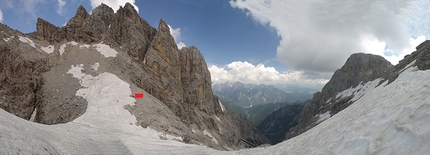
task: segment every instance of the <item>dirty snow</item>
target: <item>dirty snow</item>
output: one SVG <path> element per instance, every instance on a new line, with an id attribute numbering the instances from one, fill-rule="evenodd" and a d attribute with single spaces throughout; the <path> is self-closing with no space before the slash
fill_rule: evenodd
<path id="1" fill-rule="evenodd" d="M 362 84 L 362 82 L 357 86 L 354 88 L 350 88 L 343 91 L 337 94 L 336 99 L 337 97 L 337 99 L 346 97 L 350 96 L 354 96 L 350 101 L 354 102 L 356 101 L 369 91 L 374 89 L 379 83 L 381 80 L 381 78 L 379 78 L 372 81 L 367 82 L 364 84 Z"/>

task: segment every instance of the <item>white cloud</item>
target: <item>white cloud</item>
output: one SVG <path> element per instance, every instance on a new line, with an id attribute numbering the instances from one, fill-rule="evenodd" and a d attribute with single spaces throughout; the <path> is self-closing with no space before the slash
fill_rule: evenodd
<path id="1" fill-rule="evenodd" d="M 36 15 L 38 9 L 36 9 L 36 6 L 40 3 L 46 2 L 43 0 L 29 0 L 31 1 L 25 0 L 20 0 L 21 5 L 22 9 L 21 8 L 18 10 L 21 10 L 29 14 L 34 18 L 35 18 L 39 17 Z"/>
<path id="2" fill-rule="evenodd" d="M 181 48 L 186 47 L 186 44 L 182 42 L 178 42 L 177 45 L 178 49 L 183 49 Z"/>
<path id="3" fill-rule="evenodd" d="M 245 62 L 240 61 L 236 61 L 229 64 L 225 66 L 219 67 L 221 66 L 212 65 L 208 68 L 211 73 L 211 78 L 212 82 L 217 83 L 221 83 L 229 81 L 236 82 L 234 81 L 239 81 L 243 83 L 246 83 L 261 84 L 259 83 L 276 85 L 277 84 L 293 84 L 297 85 L 298 84 L 303 86 L 310 85 L 320 85 L 320 86 L 324 85 L 328 81 L 325 79 L 310 79 L 305 76 L 303 72 L 297 71 L 282 73 L 278 71 L 273 67 L 267 67 L 263 64 L 254 65 L 245 61 Z"/>
<path id="4" fill-rule="evenodd" d="M 259 23 L 273 27 L 277 32 L 281 39 L 277 48 L 277 57 L 279 61 L 288 65 L 291 69 L 315 72 L 332 72 L 341 67 L 347 58 L 353 53 L 361 52 L 372 53 L 376 50 L 378 53 L 387 58 L 403 58 L 404 51 L 411 49 L 409 41 L 412 37 L 408 29 L 408 25 L 404 23 L 407 13 L 405 8 L 410 6 L 412 0 L 392 1 L 379 0 L 359 1 L 331 0 L 310 0 L 306 1 L 288 0 L 237 0 L 229 2 L 232 7 L 242 9 L 255 20 Z M 374 44 L 370 45 L 362 43 L 369 42 L 369 37 L 372 43 L 376 41 L 385 44 L 389 50 L 380 52 L 381 44 Z M 422 22 L 417 19 L 416 22 Z"/>
<path id="5" fill-rule="evenodd" d="M 409 38 L 409 48 L 406 48 L 401 51 L 402 52 L 397 55 L 387 55 L 387 51 L 385 48 L 387 43 L 378 41 L 377 39 L 370 36 L 366 37 L 364 37 L 362 41 L 363 47 L 364 47 L 366 52 L 371 53 L 377 55 L 381 55 L 383 56 L 389 61 L 393 64 L 396 64 L 401 60 L 408 54 L 409 54 L 417 49 L 414 48 L 426 40 L 426 36 L 420 36 L 415 39 L 411 38 L 410 40 Z"/>
<path id="6" fill-rule="evenodd" d="M 3 14 L 0 8 L 0 22 L 4 21 L 3 20 Z"/>
<path id="7" fill-rule="evenodd" d="M 168 26 L 170 30 L 170 33 L 174 39 L 179 49 L 183 48 L 181 47 L 186 47 L 186 44 L 182 42 L 181 43 L 182 38 L 181 34 L 181 30 L 180 28 L 176 28 L 176 29 L 171 27 L 169 24 Z"/>
<path id="8" fill-rule="evenodd" d="M 115 13 L 119 8 L 119 6 L 123 6 L 128 2 L 135 8 L 137 12 L 139 12 L 139 8 L 135 5 L 135 0 L 90 0 L 91 4 L 91 5 L 93 9 L 100 5 L 102 3 L 103 3 L 107 5 L 113 9 Z"/>
<path id="9" fill-rule="evenodd" d="M 66 1 L 64 0 L 57 0 L 58 4 L 57 7 L 58 7 L 56 11 L 57 11 L 58 14 L 62 15 L 64 10 L 63 10 L 66 3 Z"/>

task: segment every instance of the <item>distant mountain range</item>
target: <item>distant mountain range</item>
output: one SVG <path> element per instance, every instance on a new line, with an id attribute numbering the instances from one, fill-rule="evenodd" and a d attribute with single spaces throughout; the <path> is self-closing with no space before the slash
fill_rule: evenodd
<path id="1" fill-rule="evenodd" d="M 254 126 L 258 126 L 264 119 L 275 111 L 279 109 L 292 104 L 296 104 L 300 103 L 305 104 L 302 102 L 298 102 L 294 103 L 286 102 L 277 103 L 269 104 L 262 104 L 254 106 L 249 108 L 245 108 L 238 106 L 233 102 L 229 101 L 229 100 L 224 98 L 220 98 L 220 101 L 223 105 L 229 112 L 238 114 L 248 119 Z"/>
<path id="2" fill-rule="evenodd" d="M 247 108 L 259 105 L 271 103 L 292 102 L 301 101 L 305 101 L 312 98 L 312 92 L 294 92 L 288 93 L 279 89 L 272 85 L 258 84 L 244 84 L 240 82 L 224 82 L 226 83 L 214 84 L 212 87 L 213 93 L 219 97 L 224 98 L 234 103 L 238 106 L 245 108 Z"/>

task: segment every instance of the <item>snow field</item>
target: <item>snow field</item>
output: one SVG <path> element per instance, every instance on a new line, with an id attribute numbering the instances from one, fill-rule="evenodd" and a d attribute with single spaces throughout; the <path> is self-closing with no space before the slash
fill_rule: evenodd
<path id="1" fill-rule="evenodd" d="M 48 47 L 41 46 L 37 44 L 34 43 L 33 40 L 32 40 L 29 38 L 21 36 L 18 36 L 20 41 L 26 43 L 27 43 L 31 46 L 37 49 L 39 49 L 39 48 L 35 47 L 37 46 L 35 45 L 40 46 L 40 49 L 41 50 L 49 54 L 54 52 L 54 46 L 52 45 L 46 46 Z M 3 40 L 7 41 L 6 42 L 11 38 L 8 38 Z M 13 38 L 13 37 L 14 36 L 10 37 Z"/>
<path id="2" fill-rule="evenodd" d="M 292 139 L 283 142 L 277 145 L 265 148 L 259 148 L 239 151 L 240 154 L 428 154 L 430 150 L 430 109 L 430 82 L 427 77 L 430 77 L 430 70 L 424 71 L 418 71 L 415 66 L 405 70 L 395 81 L 388 85 L 384 84 L 372 90 L 370 90 L 353 104 L 324 122 L 302 134 Z"/>

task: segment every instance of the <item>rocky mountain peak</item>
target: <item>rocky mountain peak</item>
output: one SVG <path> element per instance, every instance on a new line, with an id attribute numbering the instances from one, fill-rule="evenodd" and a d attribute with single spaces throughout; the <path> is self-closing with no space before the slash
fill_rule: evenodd
<path id="1" fill-rule="evenodd" d="M 106 24 L 107 26 L 112 23 L 112 21 L 114 17 L 114 10 L 105 4 L 103 2 L 102 4 L 93 9 L 92 12 L 91 16 L 97 17 L 98 18 Z"/>
<path id="2" fill-rule="evenodd" d="M 167 24 L 164 20 L 165 19 L 160 19 L 158 29 L 158 31 L 164 34 L 170 34 L 170 29 Z"/>
<path id="3" fill-rule="evenodd" d="M 40 18 L 37 18 L 36 29 L 35 37 L 40 40 L 46 40 L 50 42 L 57 43 L 55 42 L 60 42 L 60 39 L 53 37 L 55 38 L 50 37 L 59 33 L 61 33 L 61 29 L 58 27 Z"/>
<path id="4" fill-rule="evenodd" d="M 319 116 L 327 116 L 329 117 L 336 114 L 350 105 L 355 101 L 352 101 L 354 94 L 350 96 L 339 98 L 338 93 L 351 88 L 354 88 L 360 85 L 379 78 L 384 78 L 394 70 L 394 67 L 391 63 L 380 56 L 376 55 L 360 53 L 356 53 L 351 55 L 340 69 L 336 70 L 328 83 L 323 87 L 321 92 L 315 93 L 312 99 L 307 101 L 303 109 L 301 118 L 300 119 L 298 125 L 291 129 L 289 133 L 285 137 L 290 138 L 296 136 L 304 132 L 322 122 Z"/>
<path id="5" fill-rule="evenodd" d="M 120 7 L 117 12 L 117 13 L 120 12 L 119 14 L 121 14 L 125 16 L 132 21 L 134 21 L 138 22 L 138 18 L 139 20 L 140 18 L 136 9 L 131 4 L 127 2 L 124 7 L 120 6 Z"/>
<path id="6" fill-rule="evenodd" d="M 81 5 L 80 5 L 77 10 L 74 17 L 73 17 L 67 22 L 66 27 L 69 27 L 70 29 L 78 27 L 80 27 L 84 21 L 89 15 L 86 9 Z"/>
<path id="7" fill-rule="evenodd" d="M 157 41 L 161 41 L 162 42 L 157 42 L 157 44 L 161 44 L 161 43 L 166 45 L 166 47 L 170 47 L 176 50 L 176 51 L 180 51 L 179 50 L 172 35 L 170 33 L 170 29 L 167 24 L 163 19 L 160 19 L 158 27 L 158 29 L 157 33 L 155 37 Z"/>
<path id="8" fill-rule="evenodd" d="M 81 4 L 78 8 L 74 17 L 82 19 L 84 19 L 89 16 L 89 15 L 86 9 Z"/>
<path id="9" fill-rule="evenodd" d="M 136 100 L 135 105 L 126 108 L 137 120 L 137 125 L 184 137 L 184 141 L 202 144 L 208 144 L 218 147 L 240 148 L 249 145 L 242 140 L 252 141 L 258 144 L 269 143 L 268 139 L 261 134 L 245 119 L 221 110 L 221 104 L 216 96 L 212 94 L 210 74 L 206 63 L 200 51 L 194 46 L 178 49 L 166 22 L 161 19 L 157 30 L 148 24 L 137 12 L 131 4 L 127 3 L 124 7 L 120 7 L 116 13 L 107 5 L 102 4 L 94 9 L 90 16 L 82 5 L 77 10 L 75 16 L 69 20 L 66 26 L 60 28 L 42 19 L 38 18 L 36 32 L 29 35 L 21 36 L 2 44 L 8 44 L 8 48 L 0 48 L 2 56 L 0 62 L 0 69 L 8 72 L 0 72 L 0 81 L 13 81 L 0 86 L 0 100 L 5 95 L 5 100 L 12 103 L 0 105 L 0 107 L 25 119 L 33 118 L 37 123 L 51 124 L 66 123 L 72 121 L 86 113 L 87 103 L 83 98 L 76 96 L 76 92 L 79 88 L 79 81 L 67 73 L 71 66 L 80 65 L 93 76 L 103 73 L 111 73 L 130 84 L 130 88 L 137 89 L 145 92 L 150 100 Z M 114 58 L 100 56 L 99 49 L 118 52 Z M 11 96 L 4 92 L 22 92 L 22 98 Z M 97 63 L 103 71 L 90 68 Z M 24 54 L 37 55 L 24 60 L 20 57 L 29 57 Z M 16 64 L 24 65 L 17 69 Z M 7 73 L 13 73 L 20 76 L 13 76 Z M 15 82 L 21 82 L 19 86 Z"/>
<path id="10" fill-rule="evenodd" d="M 340 69 L 336 70 L 329 82 L 324 86 L 321 92 L 324 97 L 328 99 L 337 93 L 341 91 L 352 87 L 356 87 L 358 84 L 363 83 L 374 80 L 374 79 L 383 77 L 388 74 L 392 71 L 394 67 L 391 63 L 381 56 L 369 54 L 359 53 L 355 53 L 350 56 L 345 63 Z"/>

